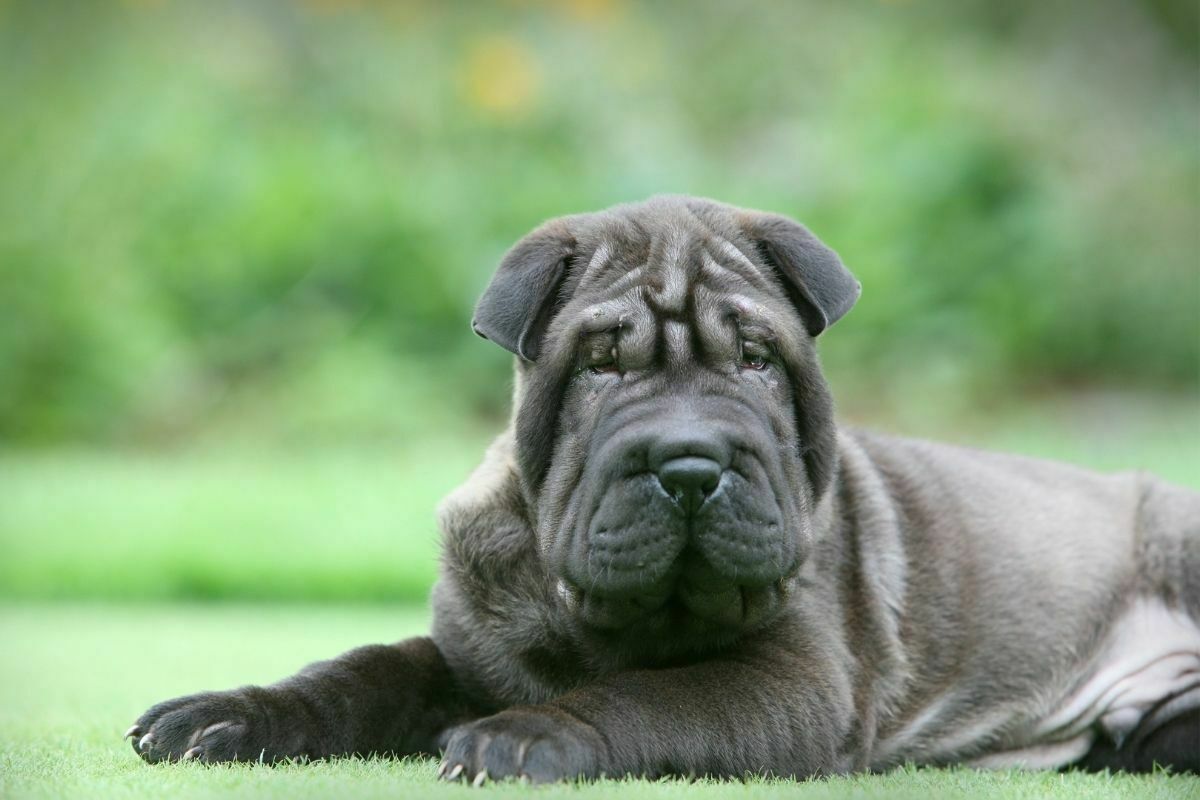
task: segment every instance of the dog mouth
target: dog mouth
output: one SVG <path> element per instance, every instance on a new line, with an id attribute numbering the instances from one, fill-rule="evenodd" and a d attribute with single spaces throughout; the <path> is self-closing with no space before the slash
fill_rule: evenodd
<path id="1" fill-rule="evenodd" d="M 562 606 L 585 626 L 603 631 L 613 631 L 635 628 L 651 630 L 679 630 L 736 633 L 759 627 L 773 617 L 794 589 L 797 581 L 794 570 L 770 583 L 753 585 L 738 583 L 719 574 L 696 556 L 681 559 L 687 565 L 653 585 L 630 593 L 609 594 L 599 590 L 586 590 L 564 578 L 557 582 L 557 595 Z"/>
<path id="2" fill-rule="evenodd" d="M 804 520 L 797 519 L 791 504 L 780 502 L 780 482 L 773 479 L 765 463 L 744 449 L 701 496 L 684 503 L 668 490 L 676 483 L 646 470 L 612 476 L 578 501 L 588 512 L 573 519 L 552 562 L 558 598 L 568 617 L 587 629 L 610 632 L 652 633 L 663 639 L 675 639 L 677 634 L 731 635 L 760 627 L 778 611 L 793 588 L 802 553 L 796 545 Z"/>

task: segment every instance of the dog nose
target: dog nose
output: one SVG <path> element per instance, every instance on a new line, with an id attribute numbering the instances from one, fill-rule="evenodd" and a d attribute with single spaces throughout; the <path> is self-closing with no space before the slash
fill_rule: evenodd
<path id="1" fill-rule="evenodd" d="M 668 460 L 658 468 L 657 477 L 664 490 L 689 513 L 695 511 L 718 486 L 723 472 L 723 467 L 716 461 L 705 457 L 695 456 L 686 456 Z"/>

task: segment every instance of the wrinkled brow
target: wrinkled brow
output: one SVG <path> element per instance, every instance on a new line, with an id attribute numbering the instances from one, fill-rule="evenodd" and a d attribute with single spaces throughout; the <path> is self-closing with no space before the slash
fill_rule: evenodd
<path id="1" fill-rule="evenodd" d="M 773 304 L 750 294 L 729 292 L 709 285 L 703 281 L 693 281 L 690 289 L 694 297 L 692 312 L 698 317 L 697 322 L 706 321 L 710 323 L 732 319 L 741 329 L 750 329 L 775 337 L 777 330 L 781 335 L 795 324 Z M 572 326 L 579 335 L 618 328 L 636 322 L 670 315 L 657 309 L 654 303 L 649 302 L 646 294 L 651 288 L 643 283 L 627 287 L 618 295 L 589 304 L 575 314 L 576 322 Z"/>

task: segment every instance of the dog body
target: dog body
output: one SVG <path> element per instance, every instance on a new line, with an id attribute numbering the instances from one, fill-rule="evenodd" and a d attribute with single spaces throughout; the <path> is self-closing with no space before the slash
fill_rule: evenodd
<path id="1" fill-rule="evenodd" d="M 1148 768 L 1156 761 L 1195 770 L 1200 744 L 1196 713 L 1200 683 L 1200 549 L 1195 542 L 1200 503 L 1195 494 L 1138 472 L 1106 476 L 1060 464 L 843 429 L 838 439 L 839 485 L 817 509 L 821 540 L 800 572 L 786 608 L 759 637 L 807 654 L 812 660 L 783 661 L 783 682 L 821 685 L 829 694 L 821 717 L 805 721 L 837 746 L 816 772 L 878 770 L 909 763 L 1041 768 L 1069 766 Z M 515 529 L 495 523 L 504 499 L 520 497 L 510 434 L 496 441 L 477 473 L 445 503 L 441 517 L 448 534 L 446 572 L 435 592 L 435 642 L 498 708 L 547 702 L 609 675 L 644 666 L 642 651 L 622 652 L 610 639 L 581 637 L 571 622 L 570 599 L 547 588 L 531 536 L 506 536 Z M 808 772 L 767 758 L 789 735 L 779 725 L 787 713 L 768 703 L 744 706 L 738 725 L 702 732 L 707 754 L 685 768 L 669 759 L 650 774 L 699 772 L 750 736 L 764 739 L 753 748 L 769 771 L 791 775 Z M 618 714 L 611 728 L 635 738 L 643 720 Z M 779 695 L 779 703 L 805 701 L 793 690 Z"/>
<path id="2" fill-rule="evenodd" d="M 821 775 L 906 763 L 1150 768 L 1156 761 L 1195 771 L 1200 763 L 1200 495 L 1141 474 L 1103 476 L 1062 465 L 837 429 L 813 341 L 853 306 L 860 288 L 835 254 L 790 219 L 690 198 L 667 197 L 546 223 L 511 249 L 477 308 L 475 330 L 518 355 L 513 421 L 473 476 L 442 505 L 444 548 L 431 637 L 353 651 L 275 685 L 179 698 L 148 710 L 130 732 L 147 760 L 315 757 L 344 753 L 445 751 L 443 774 L 452 779 L 523 776 L 539 781 L 594 775 Z"/>

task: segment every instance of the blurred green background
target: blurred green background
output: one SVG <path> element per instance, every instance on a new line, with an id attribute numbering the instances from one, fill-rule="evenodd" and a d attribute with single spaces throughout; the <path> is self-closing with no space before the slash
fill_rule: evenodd
<path id="1" fill-rule="evenodd" d="M 43 3 L 0 0 L 0 598 L 423 600 L 435 571 L 437 499 L 465 476 L 508 413 L 510 358 L 469 332 L 470 309 L 505 248 L 544 218 L 679 191 L 795 215 L 839 251 L 866 287 L 858 307 L 822 340 L 822 354 L 845 420 L 879 428 L 1072 460 L 1101 469 L 1142 466 L 1200 488 L 1200 22 L 1194 2 L 1115 0 L 1088 2 L 654 2 L 513 0 L 499 3 L 211 2 Z"/>

